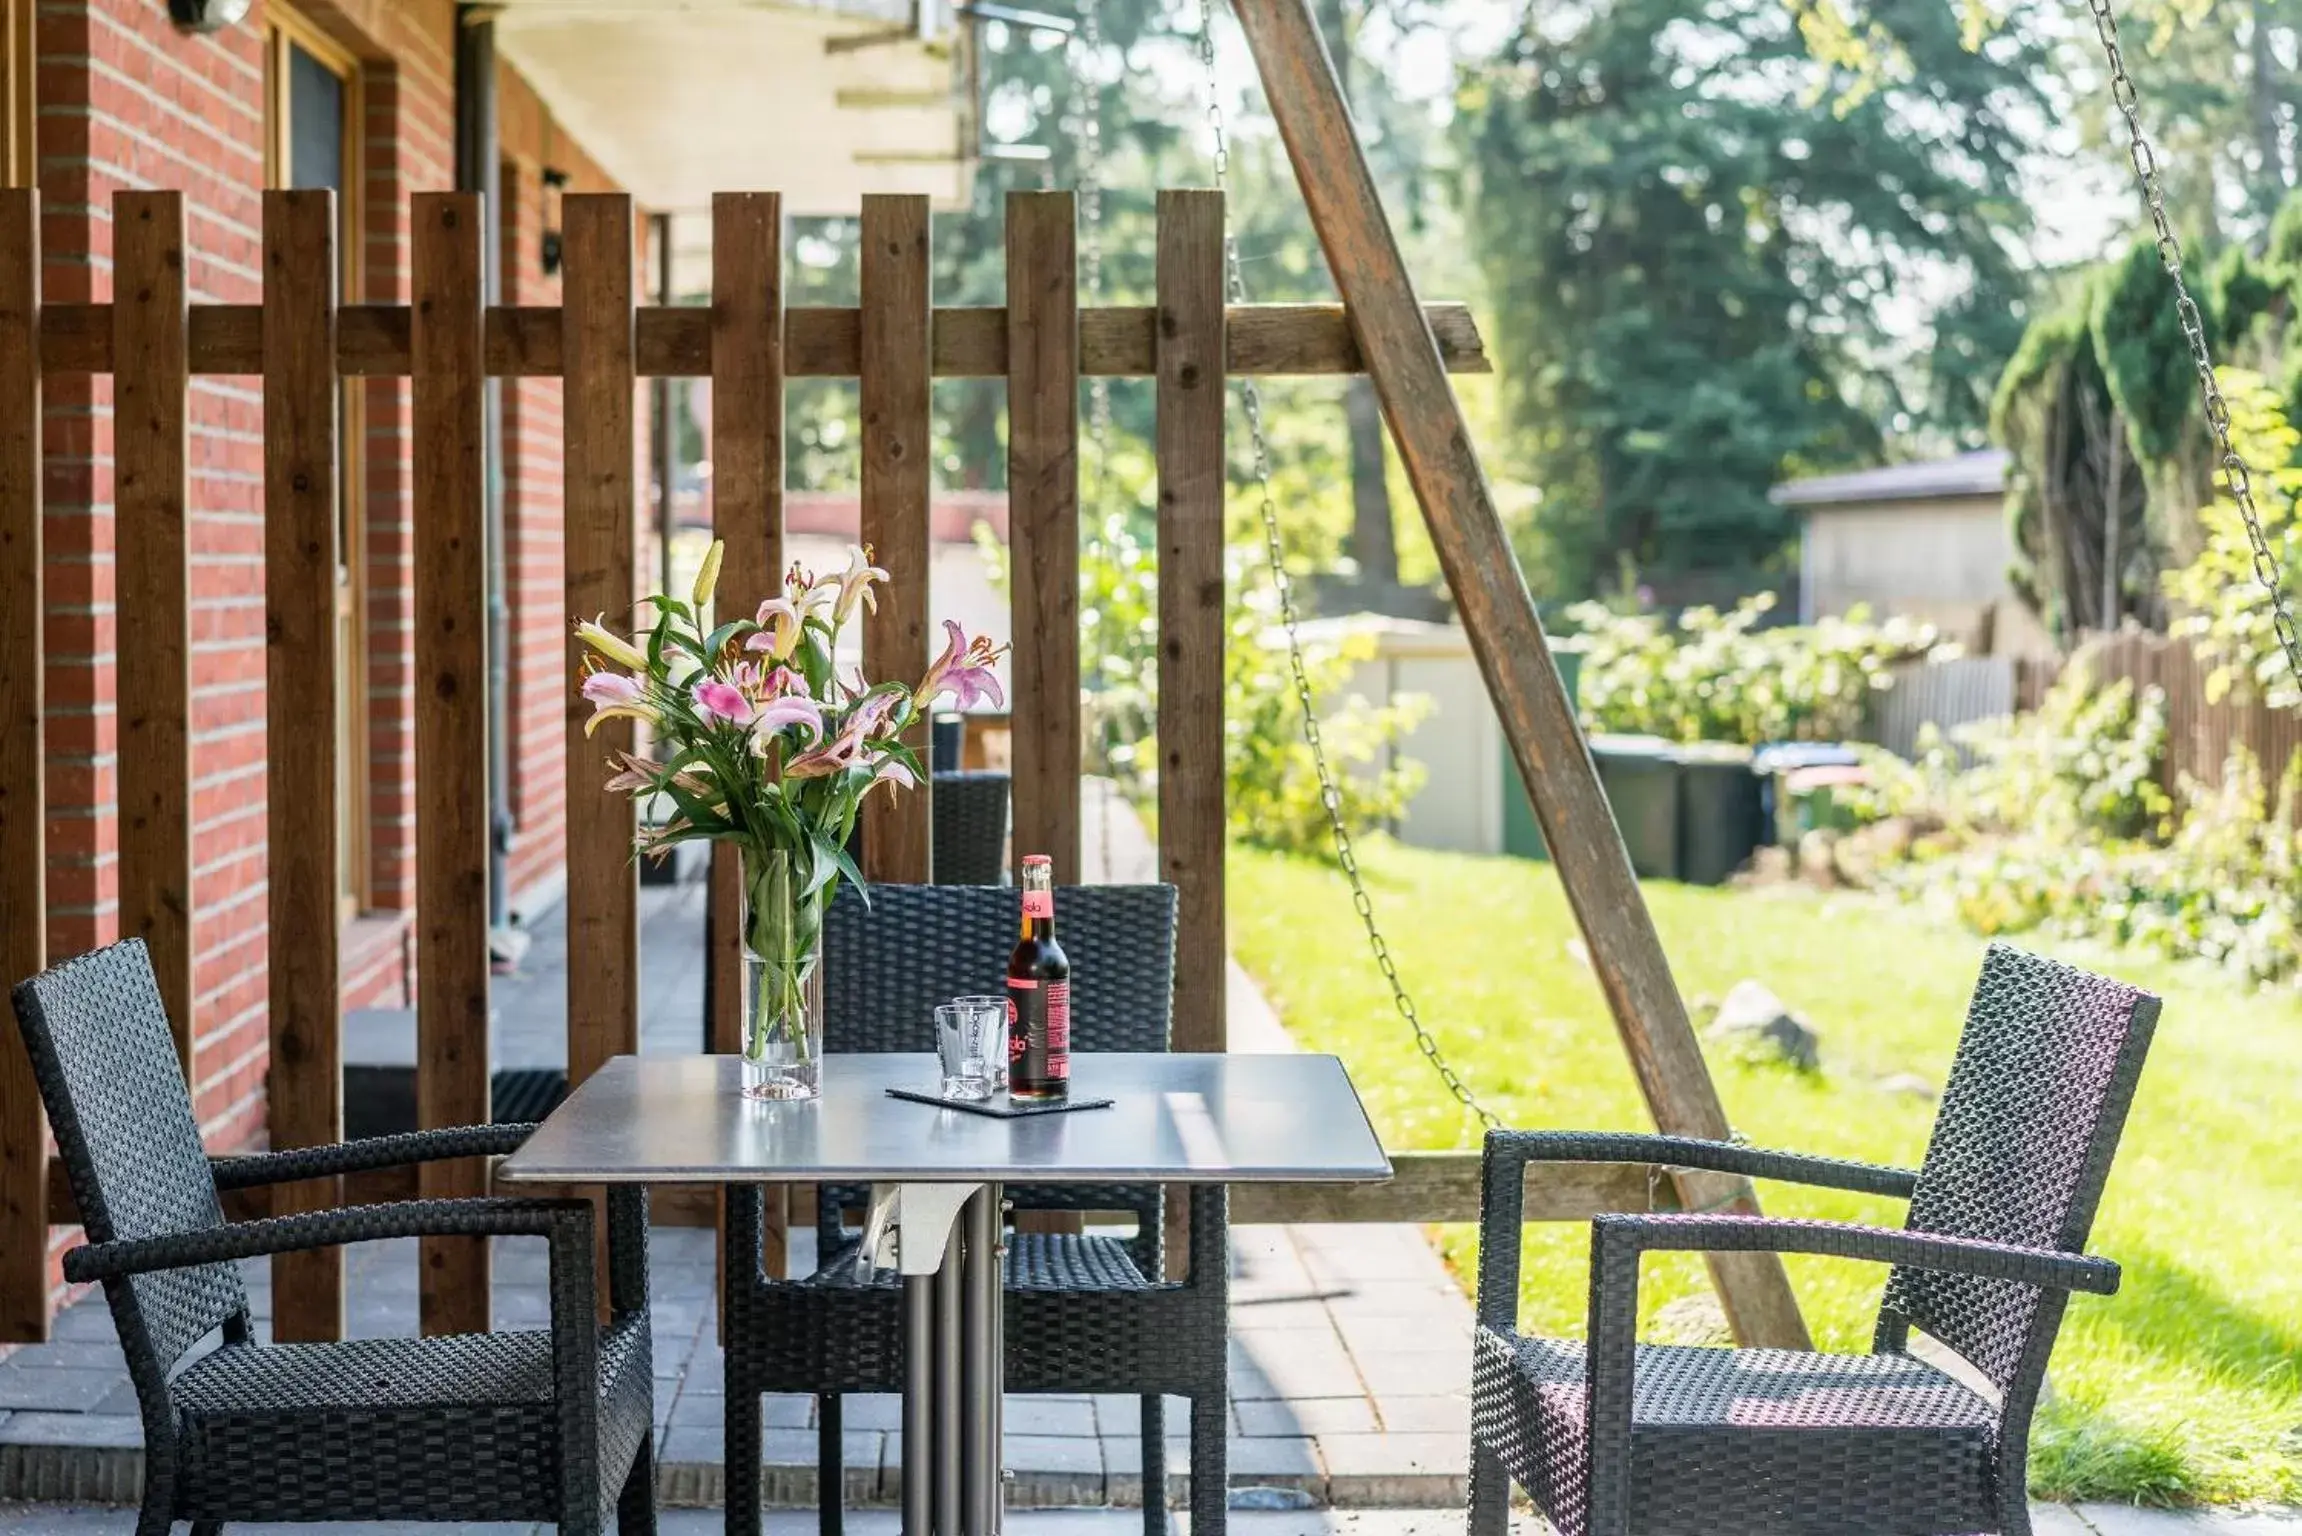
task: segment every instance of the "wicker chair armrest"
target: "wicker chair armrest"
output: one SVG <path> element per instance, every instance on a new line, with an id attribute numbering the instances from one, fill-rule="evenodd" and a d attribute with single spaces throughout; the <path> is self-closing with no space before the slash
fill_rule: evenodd
<path id="1" fill-rule="evenodd" d="M 1902 1198 L 1912 1194 L 1917 1176 L 1910 1171 L 1855 1161 L 1768 1150 L 1704 1139 L 1643 1133 L 1494 1130 L 1486 1135 L 1483 1151 L 1477 1317 L 1484 1324 L 1506 1332 L 1515 1327 L 1525 1166 L 1537 1162 L 1606 1162 L 1701 1170 Z"/>
<path id="2" fill-rule="evenodd" d="M 66 1253 L 63 1264 L 66 1279 L 79 1283 L 268 1255 L 392 1238 L 431 1236 L 539 1236 L 559 1240 L 580 1237 L 588 1255 L 593 1207 L 586 1201 L 483 1198 L 395 1202 L 233 1223 L 178 1234 L 86 1245 Z"/>
<path id="3" fill-rule="evenodd" d="M 510 1154 L 537 1128 L 532 1124 L 520 1123 L 424 1130 L 296 1149 L 210 1158 L 213 1174 L 219 1190 L 231 1190 L 471 1156 Z"/>
<path id="4" fill-rule="evenodd" d="M 1594 1245 L 1600 1248 L 1626 1248 L 1635 1253 L 1658 1251 L 1775 1251 L 1842 1257 L 2056 1289 L 2110 1295 L 2120 1287 L 2120 1267 L 2113 1261 L 2095 1256 L 1946 1235 L 1808 1219 L 1681 1214 L 1599 1216 L 1594 1222 Z"/>
<path id="5" fill-rule="evenodd" d="M 1749 1177 L 1907 1199 L 1914 1192 L 1916 1172 L 1853 1160 L 1766 1149 L 1696 1138 L 1640 1133 L 1531 1131 L 1490 1131 L 1485 1142 L 1487 1157 L 1512 1156 L 1520 1163 L 1556 1161 L 1641 1163 L 1743 1175 Z"/>

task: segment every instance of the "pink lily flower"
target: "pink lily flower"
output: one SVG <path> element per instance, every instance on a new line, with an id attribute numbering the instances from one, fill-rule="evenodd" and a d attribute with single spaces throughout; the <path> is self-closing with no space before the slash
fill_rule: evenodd
<path id="1" fill-rule="evenodd" d="M 581 688 L 582 697 L 596 706 L 626 705 L 640 703 L 644 697 L 644 688 L 639 680 L 619 673 L 593 670 L 584 677 Z"/>
<path id="2" fill-rule="evenodd" d="M 771 598 L 762 603 L 757 611 L 756 622 L 762 626 L 761 631 L 748 637 L 744 644 L 744 650 L 767 652 L 777 663 L 787 659 L 796 648 L 802 632 L 803 612 L 790 598 Z"/>
<path id="3" fill-rule="evenodd" d="M 867 700 L 853 710 L 836 735 L 794 758 L 784 766 L 785 777 L 826 776 L 844 771 L 860 762 L 865 750 L 865 740 L 893 702 L 893 695 L 878 695 Z"/>
<path id="4" fill-rule="evenodd" d="M 590 736 L 603 724 L 618 718 L 634 719 L 653 724 L 660 720 L 656 708 L 647 701 L 645 687 L 639 680 L 622 674 L 599 670 L 587 672 L 581 686 L 581 695 L 595 707 L 585 726 L 585 735 Z"/>
<path id="5" fill-rule="evenodd" d="M 757 709 L 751 723 L 757 744 L 763 751 L 769 734 L 795 724 L 805 729 L 810 736 L 820 738 L 823 732 L 822 708 L 816 701 L 803 695 L 786 695 L 772 698 Z"/>
<path id="6" fill-rule="evenodd" d="M 948 639 L 946 649 L 931 666 L 914 695 L 915 707 L 924 708 L 945 691 L 954 694 L 957 708 L 964 710 L 987 698 L 995 707 L 1003 704 L 1003 694 L 992 667 L 1005 648 L 994 646 L 987 637 L 978 636 L 970 640 L 956 620 L 944 620 Z"/>
<path id="7" fill-rule="evenodd" d="M 889 581 L 888 571 L 871 564 L 870 546 L 849 546 L 849 562 L 846 570 L 837 576 L 824 578 L 814 592 L 829 594 L 836 588 L 834 625 L 845 625 L 859 602 L 870 611 L 876 612 L 876 597 L 872 590 L 872 584 Z"/>
<path id="8" fill-rule="evenodd" d="M 732 683 L 710 678 L 696 685 L 691 694 L 696 711 L 708 722 L 716 720 L 739 726 L 749 725 L 755 712 L 754 707 L 741 688 Z"/>
<path id="9" fill-rule="evenodd" d="M 889 783 L 906 790 L 917 787 L 917 778 L 908 765 L 898 759 L 891 757 L 882 763 L 873 776 L 872 784 Z"/>

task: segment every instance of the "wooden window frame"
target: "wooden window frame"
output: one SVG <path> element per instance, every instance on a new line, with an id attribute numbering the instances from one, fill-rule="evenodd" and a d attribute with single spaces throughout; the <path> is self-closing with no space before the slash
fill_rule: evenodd
<path id="1" fill-rule="evenodd" d="M 4 75 L 5 105 L 5 140 L 0 149 L 0 183 L 13 188 L 36 187 L 38 179 L 36 74 L 37 66 L 36 18 L 37 0 L 0 0 L 0 30 L 4 30 L 4 62 L 0 62 L 0 75 Z"/>
<path id="2" fill-rule="evenodd" d="M 342 826 L 347 889 L 341 898 L 347 920 L 367 909 L 372 897 L 372 737 L 369 713 L 367 523 L 365 460 L 365 389 L 349 379 L 343 385 L 339 438 L 345 562 L 352 573 L 345 627 L 354 641 L 338 658 L 340 684 L 350 724 L 341 746 L 347 757 L 345 779 L 349 801 Z M 286 186 L 292 158 L 291 50 L 303 50 L 342 82 L 343 143 L 338 206 L 339 303 L 354 304 L 363 300 L 366 198 L 364 166 L 366 107 L 362 64 L 354 52 L 281 0 L 266 7 L 264 41 L 265 185 Z"/>

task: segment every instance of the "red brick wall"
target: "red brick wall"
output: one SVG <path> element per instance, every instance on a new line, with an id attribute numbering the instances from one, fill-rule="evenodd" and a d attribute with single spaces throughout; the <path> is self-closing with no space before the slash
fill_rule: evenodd
<path id="1" fill-rule="evenodd" d="M 37 131 L 46 295 L 54 303 L 109 300 L 110 198 L 118 188 L 180 187 L 185 193 L 192 302 L 258 302 L 264 153 L 263 11 L 220 33 L 190 37 L 171 26 L 162 0 L 43 0 L 38 13 Z M 190 388 L 190 458 L 195 998 L 192 1025 L 195 1104 L 210 1145 L 230 1148 L 262 1139 L 268 1043 L 261 392 L 256 379 L 201 377 Z M 50 796 L 50 953 L 67 956 L 118 937 L 117 747 L 110 380 L 58 377 L 48 381 L 45 442 Z M 360 449 L 365 498 L 370 914 L 354 922 L 345 955 L 347 1004 L 403 1001 L 411 970 L 404 930 L 414 895 L 409 397 L 405 380 L 366 385 Z M 359 296 L 378 303 L 407 300 L 410 195 L 453 185 L 453 0 L 311 0 L 297 10 L 362 60 L 365 200 Z M 513 541 L 520 823 L 517 884 L 548 885 L 560 858 L 563 615 L 560 611 L 558 390 L 529 383 L 506 393 L 515 485 Z M 518 193 L 546 161 L 575 172 L 579 188 L 607 185 L 595 166 L 556 130 L 517 74 L 503 71 L 505 152 L 525 168 Z M 529 238 L 506 249 L 512 302 L 549 302 Z"/>
<path id="2" fill-rule="evenodd" d="M 570 643 L 565 602 L 562 526 L 563 390 L 557 379 L 522 378 L 504 384 L 506 543 L 510 570 L 512 801 L 515 829 L 510 860 L 510 884 L 517 902 L 546 895 L 555 887 L 565 862 L 567 670 Z M 503 291 L 506 304 L 548 305 L 560 302 L 560 278 L 542 271 L 541 238 L 557 204 L 542 182 L 546 168 L 567 174 L 566 192 L 611 190 L 615 184 L 552 119 L 547 108 L 522 78 L 505 68 L 498 80 L 499 139 L 502 151 Z"/>

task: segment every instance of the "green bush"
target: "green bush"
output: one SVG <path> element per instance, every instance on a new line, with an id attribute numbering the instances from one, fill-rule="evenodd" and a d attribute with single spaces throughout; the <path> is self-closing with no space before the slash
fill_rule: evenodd
<path id="1" fill-rule="evenodd" d="M 2185 779 L 2171 798 L 2159 786 L 2167 731 L 2164 699 L 2123 681 L 2095 691 L 2076 675 L 2059 684 L 2034 714 L 1961 729 L 1954 744 L 1934 737 L 1913 764 L 1879 751 L 1868 754 L 1873 784 L 1855 803 L 1875 824 L 1876 884 L 1987 935 L 2032 931 L 2141 947 L 2169 957 L 2209 959 L 2258 984 L 2281 980 L 2295 970 L 2302 876 L 2289 815 L 2298 784 L 2292 771 L 2274 806 L 2253 756 L 2235 747 L 2218 788 Z"/>
<path id="2" fill-rule="evenodd" d="M 2256 572 L 2252 545 L 2235 502 L 2224 493 L 2199 513 L 2204 545 L 2191 563 L 2165 574 L 2165 591 L 2179 611 L 2171 632 L 2190 639 L 2201 660 L 2209 664 L 2206 684 L 2209 703 L 2231 694 L 2291 709 L 2302 701 L 2273 629 L 2271 602 Z M 2302 492 L 2302 468 L 2296 461 L 2302 436 L 2288 420 L 2276 391 L 2255 373 L 2227 368 L 2219 374 L 2230 409 L 2233 445 L 2247 463 L 2264 534 L 2283 562 L 2280 572 L 2290 591 L 2302 586 L 2302 542 L 2292 536 L 2295 497 Z"/>
<path id="3" fill-rule="evenodd" d="M 1326 806 L 1303 724 L 1274 593 L 1265 582 L 1248 579 L 1235 557 L 1226 663 L 1226 764 L 1229 824 L 1235 841 L 1330 860 L 1336 856 Z M 1427 711 L 1427 700 L 1407 698 L 1379 707 L 1357 698 L 1335 699 L 1357 663 L 1372 654 L 1372 641 L 1362 638 L 1335 646 L 1306 647 L 1305 670 L 1319 708 L 1321 735 L 1337 788 L 1337 807 L 1347 828 L 1354 833 L 1377 829 L 1398 818 L 1424 778 L 1421 766 L 1398 755 L 1399 743 Z"/>
<path id="4" fill-rule="evenodd" d="M 1242 548 L 1226 553 L 1225 754 L 1228 821 L 1233 837 L 1255 845 L 1331 859 L 1335 856 L 1321 787 L 1303 730 L 1274 589 L 1251 552 Z M 1139 806 L 1154 795 L 1159 757 L 1156 744 L 1158 627 L 1156 553 L 1134 533 L 1134 520 L 1120 512 L 1106 517 L 1082 547 L 1080 637 L 1088 770 L 1107 774 Z M 1372 642 L 1308 648 L 1305 667 L 1320 708 L 1322 737 L 1337 783 L 1338 807 L 1349 830 L 1362 833 L 1396 820 L 1423 780 L 1421 766 L 1399 756 L 1399 744 L 1425 711 L 1426 700 L 1401 700 L 1383 707 L 1336 697 Z M 979 524 L 977 544 L 1002 590 L 1007 580 L 1008 550 Z"/>
<path id="5" fill-rule="evenodd" d="M 1889 686 L 1894 663 L 1933 650 L 1937 636 L 1930 626 L 1900 618 L 1873 625 L 1861 609 L 1808 626 L 1758 627 L 1776 600 L 1762 593 L 1723 613 L 1707 606 L 1688 610 L 1671 629 L 1656 615 L 1618 613 L 1601 604 L 1584 603 L 1566 610 L 1585 643 L 1578 693 L 1583 722 L 1590 730 L 1652 735 L 1679 742 L 1717 741 L 1756 745 L 1770 741 L 1841 741 L 1857 733 L 1873 692 Z"/>

